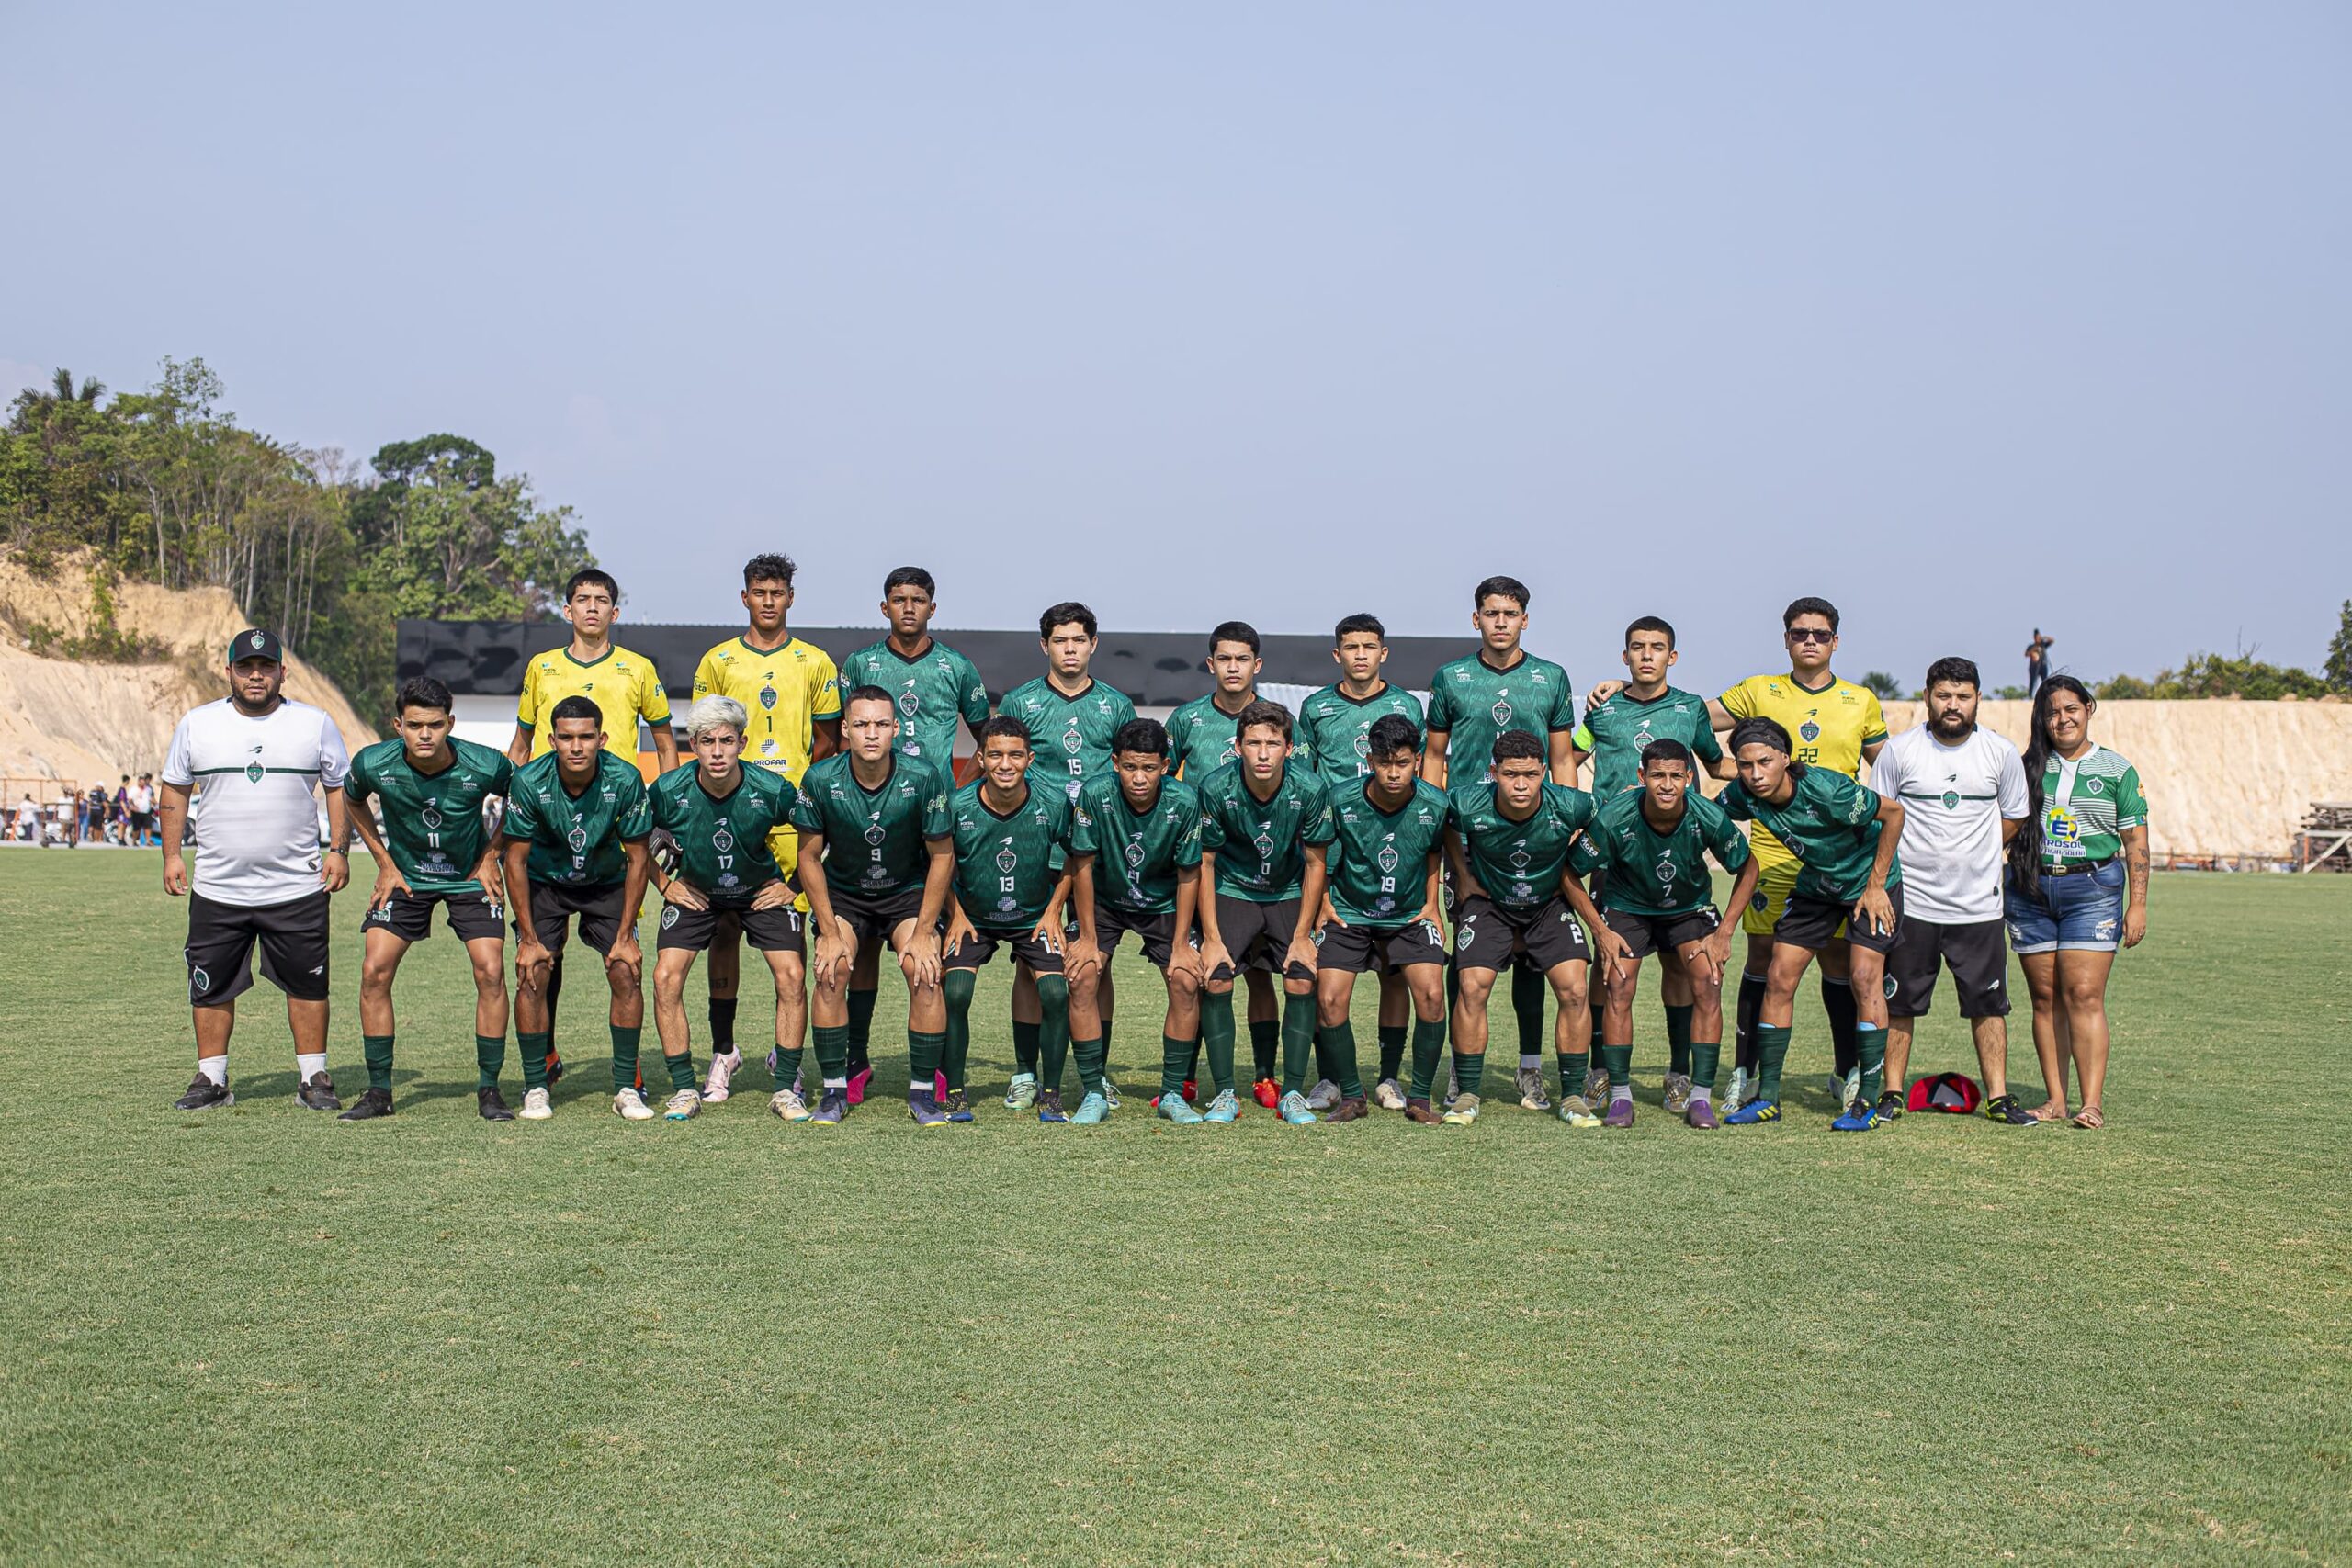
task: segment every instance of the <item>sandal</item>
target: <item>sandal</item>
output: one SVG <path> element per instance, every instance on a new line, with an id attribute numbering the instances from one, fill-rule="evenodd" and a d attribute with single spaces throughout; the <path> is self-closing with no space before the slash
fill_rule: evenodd
<path id="1" fill-rule="evenodd" d="M 2071 1120 L 2070 1125 L 2077 1129 L 2087 1130 L 2097 1130 L 2102 1128 L 2104 1124 L 2099 1106 L 2093 1103 L 2083 1106 Z"/>

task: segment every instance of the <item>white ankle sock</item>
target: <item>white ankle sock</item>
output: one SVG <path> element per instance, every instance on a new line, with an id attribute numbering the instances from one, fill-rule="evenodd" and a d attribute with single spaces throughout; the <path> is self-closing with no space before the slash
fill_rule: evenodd
<path id="1" fill-rule="evenodd" d="M 327 1056 L 325 1053 L 311 1054 L 298 1054 L 297 1059 L 298 1074 L 302 1083 L 308 1083 L 313 1076 L 326 1071 Z"/>
<path id="2" fill-rule="evenodd" d="M 199 1075 L 215 1085 L 225 1086 L 227 1079 L 227 1057 L 225 1054 L 216 1057 L 198 1059 Z"/>

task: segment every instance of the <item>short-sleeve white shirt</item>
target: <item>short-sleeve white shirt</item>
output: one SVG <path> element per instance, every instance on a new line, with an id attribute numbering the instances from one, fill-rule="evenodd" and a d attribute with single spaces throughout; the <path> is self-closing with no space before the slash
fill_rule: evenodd
<path id="1" fill-rule="evenodd" d="M 288 903 L 320 891 L 321 832 L 316 787 L 342 788 L 350 765 L 346 748 L 333 720 L 319 707 L 288 700 L 259 718 L 243 714 L 226 698 L 190 711 L 175 728 L 162 776 L 165 783 L 192 789 L 191 819 L 196 833 L 195 889 L 208 899 L 244 908 Z"/>
<path id="2" fill-rule="evenodd" d="M 1899 850 L 1905 916 L 1940 924 L 1970 924 L 1999 919 L 2003 915 L 2001 821 L 2029 815 L 2026 783 L 2019 753 L 2009 740 L 1981 727 L 1957 745 L 1946 745 L 1925 724 L 1891 738 L 1874 762 L 1871 788 L 1900 802 L 1905 812 Z"/>

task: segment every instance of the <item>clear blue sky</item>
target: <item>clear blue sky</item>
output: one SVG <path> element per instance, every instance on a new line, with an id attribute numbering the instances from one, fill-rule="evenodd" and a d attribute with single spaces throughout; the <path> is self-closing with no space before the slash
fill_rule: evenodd
<path id="1" fill-rule="evenodd" d="M 1711 687 L 1776 660 L 1779 605 L 1813 591 L 1846 610 L 1845 673 L 1968 652 L 2013 682 L 2029 627 L 2051 629 L 2062 668 L 2143 671 L 2243 637 L 2284 661 L 2316 664 L 2352 583 L 2352 12 L 2340 6 L 1094 6 L 31 7 L 0 9 L 0 94 L 16 129 L 0 265 L 0 378 L 19 383 L 60 364 L 131 387 L 164 355 L 206 356 L 243 419 L 285 438 L 354 451 L 440 429 L 475 437 L 580 513 L 639 620 L 730 619 L 741 558 L 781 547 L 801 562 L 804 624 L 868 621 L 887 567 L 920 560 L 943 578 L 943 626 L 1022 626 L 1053 599 L 1084 597 L 1112 627 L 1197 628 L 1231 615 L 1295 632 L 1370 607 L 1399 633 L 1465 633 L 1470 584 L 1505 570 L 1534 585 L 1537 648 L 1598 679 L 1629 616 L 1659 611 L 1680 626 L 1690 682 Z"/>

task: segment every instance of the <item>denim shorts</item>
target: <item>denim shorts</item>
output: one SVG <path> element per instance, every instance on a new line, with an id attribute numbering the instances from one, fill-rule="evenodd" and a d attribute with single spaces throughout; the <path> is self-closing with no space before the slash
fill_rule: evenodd
<path id="1" fill-rule="evenodd" d="M 2037 895 L 2028 896 L 2011 881 L 2006 892 L 2006 918 L 2013 951 L 2021 955 L 2064 950 L 2115 952 L 2120 945 L 2125 900 L 2126 873 L 2120 858 L 2086 874 L 2039 877 Z"/>

